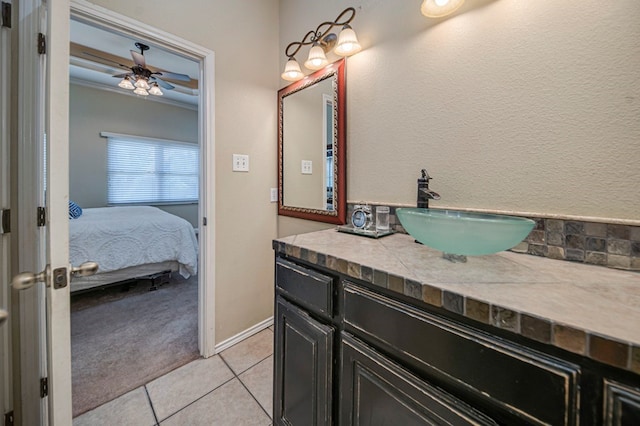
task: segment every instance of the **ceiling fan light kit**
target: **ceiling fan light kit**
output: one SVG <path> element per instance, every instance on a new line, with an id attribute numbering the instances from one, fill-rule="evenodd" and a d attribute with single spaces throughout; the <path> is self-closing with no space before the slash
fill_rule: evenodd
<path id="1" fill-rule="evenodd" d="M 138 95 L 144 96 L 148 96 L 149 94 L 150 93 L 146 90 L 140 87 L 138 87 L 132 92 Z"/>
<path id="2" fill-rule="evenodd" d="M 135 88 L 135 86 L 133 85 L 129 76 L 125 76 L 118 85 L 120 87 L 124 89 L 134 90 Z"/>
<path id="3" fill-rule="evenodd" d="M 191 79 L 188 75 L 168 72 L 155 72 L 146 67 L 146 61 L 143 53 L 150 47 L 137 41 L 135 45 L 141 52 L 130 51 L 134 64 L 133 66 L 129 67 L 125 65 L 121 66 L 130 70 L 131 72 L 114 76 L 114 77 L 123 79 L 117 84 L 120 88 L 131 90 L 136 94 L 142 96 L 148 96 L 149 94 L 162 97 L 163 93 L 160 87 L 166 90 L 170 90 L 176 87 L 161 79 L 160 76 L 170 79 L 182 81 L 190 81 Z"/>
<path id="4" fill-rule="evenodd" d="M 145 78 L 143 77 L 138 76 L 138 77 L 134 86 L 145 90 L 149 90 L 150 88 L 150 86 Z"/>
<path id="5" fill-rule="evenodd" d="M 162 96 L 163 94 L 157 83 L 153 83 L 153 84 L 149 90 L 149 94 L 158 96 Z"/>

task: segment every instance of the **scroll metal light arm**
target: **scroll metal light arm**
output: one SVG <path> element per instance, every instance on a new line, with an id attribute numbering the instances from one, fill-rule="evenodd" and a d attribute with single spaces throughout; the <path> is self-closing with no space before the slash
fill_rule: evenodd
<path id="1" fill-rule="evenodd" d="M 330 50 L 335 44 L 337 40 L 337 36 L 333 33 L 329 33 L 334 27 L 338 26 L 350 28 L 350 24 L 354 18 L 356 13 L 354 7 L 348 7 L 333 21 L 326 21 L 317 26 L 315 31 L 311 30 L 303 37 L 302 41 L 292 42 L 286 47 L 285 54 L 289 59 L 293 58 L 303 46 L 310 45 L 317 42 L 326 51 Z M 352 14 L 342 22 L 340 20 L 348 13 Z M 289 50 L 293 48 L 296 48 L 291 52 Z M 322 30 L 324 26 L 326 29 Z"/>

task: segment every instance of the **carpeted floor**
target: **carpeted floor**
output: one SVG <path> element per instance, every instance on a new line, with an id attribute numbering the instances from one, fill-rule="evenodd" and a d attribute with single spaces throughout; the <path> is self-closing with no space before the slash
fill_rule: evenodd
<path id="1" fill-rule="evenodd" d="M 139 281 L 129 286 L 128 291 L 122 286 L 113 286 L 106 289 L 71 296 L 71 316 L 73 411 L 74 417 L 113 399 L 199 357 L 197 337 L 197 276 L 184 281 L 176 272 L 171 282 L 163 285 L 157 291 L 149 291 L 149 282 Z"/>

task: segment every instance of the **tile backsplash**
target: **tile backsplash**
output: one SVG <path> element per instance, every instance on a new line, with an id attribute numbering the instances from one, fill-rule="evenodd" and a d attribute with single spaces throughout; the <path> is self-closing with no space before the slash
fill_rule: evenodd
<path id="1" fill-rule="evenodd" d="M 574 261 L 628 270 L 640 270 L 640 227 L 636 226 L 543 218 L 531 218 L 536 221 L 536 225 L 525 241 L 511 250 L 515 252 L 522 252 L 557 259 Z"/>
<path id="2" fill-rule="evenodd" d="M 555 218 L 530 217 L 537 223 L 534 228 L 526 239 L 510 251 L 562 260 L 573 261 L 619 269 L 640 271 L 640 226 L 625 225 L 609 223 L 603 223 L 575 220 L 563 220 Z M 396 207 L 391 206 L 389 224 L 395 231 L 406 233 L 395 214 Z M 349 203 L 347 219 L 350 220 L 352 209 L 357 203 Z"/>

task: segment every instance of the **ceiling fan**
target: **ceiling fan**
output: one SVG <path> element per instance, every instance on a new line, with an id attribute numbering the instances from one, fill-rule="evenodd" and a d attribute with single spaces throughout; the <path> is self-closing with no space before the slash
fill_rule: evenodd
<path id="1" fill-rule="evenodd" d="M 192 80 L 188 75 L 178 73 L 162 71 L 153 71 L 147 67 L 144 55 L 145 51 L 149 50 L 149 46 L 136 41 L 135 45 L 141 52 L 130 50 L 134 65 L 129 67 L 129 66 L 117 63 L 119 66 L 130 70 L 131 71 L 123 74 L 114 75 L 113 77 L 122 79 L 118 86 L 123 88 L 132 90 L 139 95 L 146 96 L 150 94 L 159 96 L 162 95 L 161 87 L 167 90 L 172 90 L 175 86 L 163 80 L 160 76 L 167 79 L 188 82 Z"/>

